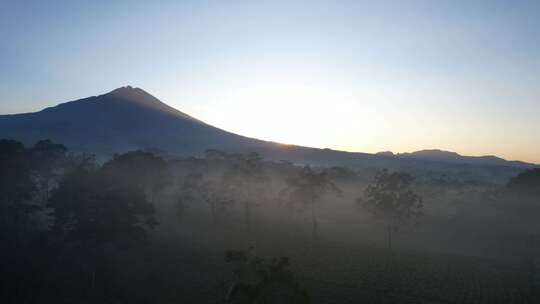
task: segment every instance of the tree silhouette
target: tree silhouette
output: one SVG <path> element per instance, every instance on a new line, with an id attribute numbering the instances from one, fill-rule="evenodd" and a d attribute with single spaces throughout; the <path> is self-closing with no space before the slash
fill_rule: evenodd
<path id="1" fill-rule="evenodd" d="M 114 155 L 113 159 L 103 165 L 103 171 L 117 182 L 122 184 L 126 187 L 137 188 L 142 188 L 151 203 L 154 203 L 158 192 L 165 187 L 170 177 L 167 168 L 167 163 L 161 158 L 151 153 L 142 151 L 132 151 L 124 154 Z"/>
<path id="2" fill-rule="evenodd" d="M 184 181 L 180 190 L 181 194 L 179 201 L 180 207 L 183 207 L 184 202 L 206 203 L 209 207 L 212 220 L 212 225 L 215 226 L 217 221 L 217 212 L 225 208 L 232 203 L 232 200 L 224 195 L 220 188 L 218 183 L 209 180 L 205 180 L 203 175 L 199 173 L 193 173 L 187 175 L 184 179 Z"/>
<path id="3" fill-rule="evenodd" d="M 227 263 L 234 265 L 233 271 L 233 279 L 225 295 L 224 303 L 251 304 L 262 303 L 273 304 L 308 304 L 311 302 L 308 293 L 299 285 L 290 269 L 290 259 L 286 257 L 281 257 L 276 259 L 268 260 L 252 255 L 252 249 L 245 251 L 240 251 L 230 250 L 226 252 L 226 259 Z"/>
<path id="4" fill-rule="evenodd" d="M 123 166 L 115 164 L 117 160 L 113 160 L 102 168 L 87 161 L 74 168 L 62 178 L 58 187 L 53 191 L 49 201 L 49 207 L 53 209 L 54 224 L 52 229 L 55 234 L 62 239 L 64 244 L 72 248 L 77 248 L 78 255 L 83 255 L 88 263 L 92 291 L 96 284 L 96 274 L 98 267 L 104 263 L 105 251 L 109 249 L 121 249 L 145 241 L 147 230 L 153 228 L 156 222 L 153 216 L 154 210 L 153 205 L 147 201 L 143 185 L 124 180 L 125 172 L 122 172 Z M 134 177 L 136 181 L 140 177 Z"/>
<path id="5" fill-rule="evenodd" d="M 264 198 L 264 187 L 267 177 L 264 173 L 262 159 L 259 154 L 252 152 L 245 156 L 241 155 L 229 155 L 232 160 L 232 166 L 222 175 L 222 186 L 225 192 L 232 198 L 243 206 L 245 223 L 248 233 L 251 228 L 251 224 L 252 210 L 256 203 Z"/>
<path id="6" fill-rule="evenodd" d="M 512 192 L 536 197 L 540 196 L 540 168 L 536 168 L 534 169 L 529 169 L 510 179 L 508 183 L 507 188 Z"/>
<path id="7" fill-rule="evenodd" d="M 52 181 L 58 179 L 62 168 L 60 164 L 65 158 L 67 149 L 63 146 L 55 144 L 48 140 L 38 142 L 31 148 L 26 148 L 22 143 L 12 140 L 0 140 L 0 240 L 0 260 L 6 263 L 1 266 L 7 277 L 11 277 L 10 284 L 6 286 L 13 289 L 12 297 L 14 302 L 25 302 L 30 300 L 35 292 L 35 286 L 31 286 L 30 282 L 39 285 L 39 279 L 27 274 L 34 273 L 44 269 L 40 264 L 48 254 L 42 249 L 38 256 L 33 252 L 36 248 L 43 249 L 47 240 L 46 233 L 48 228 L 46 202 L 47 193 L 54 185 Z"/>
<path id="8" fill-rule="evenodd" d="M 229 154 L 221 150 L 215 149 L 209 149 L 205 151 L 205 158 L 208 160 L 222 160 L 227 158 Z"/>
<path id="9" fill-rule="evenodd" d="M 321 201 L 324 195 L 330 193 L 339 196 L 343 195 L 341 191 L 336 185 L 328 176 L 327 172 L 316 172 L 308 166 L 306 166 L 299 171 L 297 176 L 290 177 L 286 179 L 286 187 L 281 191 L 279 196 L 285 199 L 290 208 L 294 209 L 295 205 L 299 204 L 304 209 L 310 209 L 312 220 L 312 232 L 314 239 L 317 235 L 318 227 L 318 222 L 315 210 L 317 203 Z"/>
<path id="10" fill-rule="evenodd" d="M 0 228 L 0 232 L 4 241 L 10 240 L 14 242 L 20 242 L 23 234 L 27 228 L 28 218 L 31 213 L 40 209 L 31 200 L 37 189 L 33 177 L 33 171 L 31 155 L 21 142 L 10 140 L 0 140 Z"/>
<path id="11" fill-rule="evenodd" d="M 32 201 L 38 188 L 34 181 L 34 172 L 32 156 L 22 143 L 12 140 L 0 140 L 0 260 L 2 264 L 2 283 L 0 288 L 2 292 L 9 291 L 4 295 L 14 303 L 22 302 L 29 292 L 24 283 L 27 279 L 24 271 L 31 271 L 30 265 L 32 261 L 31 251 L 27 249 L 36 234 L 36 226 L 31 222 L 33 214 L 42 209 Z"/>
<path id="12" fill-rule="evenodd" d="M 423 199 L 410 188 L 413 181 L 413 177 L 406 173 L 395 172 L 389 173 L 386 169 L 378 172 L 373 183 L 368 186 L 365 191 L 365 199 L 358 198 L 357 202 L 361 204 L 376 217 L 384 221 L 387 227 L 388 239 L 388 248 L 392 250 L 392 232 L 397 231 L 400 225 L 406 224 L 414 220 L 422 214 L 423 204 Z"/>
<path id="13" fill-rule="evenodd" d="M 66 159 L 67 148 L 60 144 L 56 144 L 49 140 L 43 140 L 36 143 L 30 150 L 33 159 L 36 172 L 36 177 L 38 181 L 39 189 L 42 194 L 42 201 L 46 203 L 49 197 L 50 190 L 54 186 L 53 182 L 57 182 L 63 168 L 63 163 Z"/>

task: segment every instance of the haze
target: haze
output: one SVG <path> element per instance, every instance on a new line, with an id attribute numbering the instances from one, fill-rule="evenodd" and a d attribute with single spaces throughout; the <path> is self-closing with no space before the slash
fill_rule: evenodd
<path id="1" fill-rule="evenodd" d="M 255 3 L 251 1 L 224 2 L 204 1 L 163 2 L 159 4 L 122 1 L 103 3 L 76 1 L 25 1 L 1 1 L 0 8 L 0 114 L 36 111 L 59 102 L 96 94 L 127 84 L 143 87 L 162 100 L 186 113 L 229 131 L 256 138 L 309 146 L 368 152 L 388 150 L 402 152 L 431 148 L 450 150 L 467 155 L 493 154 L 506 158 L 540 163 L 540 148 L 538 144 L 540 105 L 540 5 L 538 1 L 402 1 L 397 2 L 322 1 Z"/>

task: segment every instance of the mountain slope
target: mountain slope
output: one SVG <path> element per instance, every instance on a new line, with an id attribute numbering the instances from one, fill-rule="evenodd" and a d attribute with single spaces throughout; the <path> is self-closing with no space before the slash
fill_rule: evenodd
<path id="1" fill-rule="evenodd" d="M 158 148 L 174 154 L 183 155 L 199 154 L 208 148 L 220 148 L 233 151 L 247 149 L 270 144 L 265 142 L 236 135 L 208 125 L 163 103 L 141 89 L 127 86 L 106 94 L 82 99 L 62 104 L 34 113 L 0 116 L 0 137 L 14 138 L 29 144 L 44 138 L 48 138 L 65 144 L 72 150 L 103 154 L 109 154 L 139 148 Z"/>
<path id="2" fill-rule="evenodd" d="M 66 145 L 72 151 L 94 153 L 103 158 L 108 158 L 114 153 L 137 149 L 160 149 L 172 155 L 182 156 L 201 155 L 206 149 L 219 149 L 231 152 L 241 152 L 256 151 L 268 159 L 279 160 L 287 160 L 298 163 L 329 166 L 341 165 L 359 168 L 386 168 L 431 174 L 435 172 L 454 172 L 464 178 L 507 178 L 535 165 L 519 162 L 510 162 L 493 156 L 479 157 L 466 157 L 456 153 L 437 150 L 427 150 L 411 153 L 395 154 L 388 152 L 375 154 L 347 152 L 280 144 L 237 135 L 209 125 L 171 107 L 141 89 L 126 86 L 105 94 L 65 103 L 33 113 L 10 115 L 0 115 L 0 138 L 12 138 L 31 144 L 42 139 L 49 139 Z"/>

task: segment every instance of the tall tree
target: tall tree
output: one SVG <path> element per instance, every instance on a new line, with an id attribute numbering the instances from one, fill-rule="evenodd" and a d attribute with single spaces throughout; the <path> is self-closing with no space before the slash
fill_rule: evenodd
<path id="1" fill-rule="evenodd" d="M 387 230 L 387 236 L 388 248 L 392 250 L 392 233 L 398 231 L 400 226 L 415 220 L 418 216 L 422 214 L 423 204 L 422 198 L 411 189 L 413 177 L 407 173 L 395 172 L 389 173 L 386 169 L 378 172 L 373 183 L 367 186 L 364 194 L 365 198 L 360 198 L 356 201 L 361 204 L 376 217 L 385 223 Z"/>
<path id="2" fill-rule="evenodd" d="M 39 208 L 31 201 L 37 189 L 33 177 L 32 156 L 22 143 L 11 140 L 0 140 L 0 223 L 1 227 L 0 232 L 4 241 L 11 240 L 15 242 L 20 241 L 23 233 L 26 229 L 29 214 L 37 210 Z"/>
<path id="3" fill-rule="evenodd" d="M 56 144 L 49 140 L 43 140 L 37 142 L 30 150 L 34 162 L 35 174 L 42 197 L 42 201 L 46 203 L 49 197 L 50 190 L 58 180 L 62 172 L 61 171 L 66 158 L 67 149 L 64 145 Z"/>
<path id="4" fill-rule="evenodd" d="M 193 173 L 186 176 L 180 190 L 181 193 L 179 201 L 179 207 L 183 208 L 185 202 L 203 203 L 208 205 L 212 220 L 212 225 L 215 226 L 217 221 L 217 214 L 219 210 L 222 210 L 232 203 L 232 200 L 228 197 L 224 193 L 217 182 L 205 179 L 202 173 Z"/>
<path id="5" fill-rule="evenodd" d="M 134 151 L 123 154 L 118 154 L 114 155 L 113 159 L 103 165 L 104 174 L 108 175 L 126 187 L 138 188 L 142 188 L 146 194 L 150 202 L 154 203 L 158 192 L 163 189 L 168 182 L 170 176 L 167 167 L 167 163 L 161 158 L 151 153 L 142 151 Z"/>
<path id="6" fill-rule="evenodd" d="M 251 228 L 251 219 L 254 206 L 264 199 L 264 188 L 265 184 L 268 179 L 264 172 L 262 159 L 258 153 L 253 152 L 246 155 L 231 155 L 232 159 L 232 166 L 222 175 L 222 184 L 224 191 L 236 201 L 242 205 L 244 210 L 244 218 L 247 231 L 249 232 Z"/>
<path id="7" fill-rule="evenodd" d="M 33 255 L 33 250 L 37 245 L 44 227 L 37 224 L 37 214 L 44 214 L 43 209 L 35 199 L 39 188 L 40 164 L 32 150 L 25 148 L 22 143 L 12 140 L 0 140 L 0 257 L 2 272 L 2 281 L 6 284 L 1 284 L 0 292 L 8 296 L 5 300 L 11 298 L 14 303 L 24 302 L 28 301 L 34 291 L 30 283 L 33 279 L 35 284 L 34 276 L 28 276 L 28 273 L 34 273 L 39 266 L 39 260 L 45 255 L 44 251 L 40 256 Z M 4 293 L 4 288 L 10 292 Z"/>
<path id="8" fill-rule="evenodd" d="M 287 178 L 286 182 L 286 186 L 280 193 L 280 197 L 285 198 L 286 202 L 292 209 L 299 204 L 301 208 L 309 210 L 311 212 L 312 224 L 312 232 L 314 239 L 317 235 L 318 229 L 318 221 L 316 211 L 316 207 L 326 194 L 333 194 L 337 196 L 341 196 L 342 192 L 332 180 L 331 180 L 326 172 L 318 172 L 307 166 L 299 171 L 297 175 Z"/>
<path id="9" fill-rule="evenodd" d="M 157 223 L 153 217 L 154 211 L 153 205 L 147 201 L 143 185 L 126 182 L 123 178 L 125 172 L 117 172 L 123 168 L 112 163 L 106 167 L 100 168 L 96 165 L 85 162 L 65 175 L 49 199 L 49 205 L 52 209 L 54 221 L 53 230 L 69 248 L 75 248 L 77 255 L 83 256 L 88 263 L 91 290 L 96 286 L 96 274 L 99 266 L 105 264 L 106 251 L 120 249 L 145 241 L 147 231 Z"/>

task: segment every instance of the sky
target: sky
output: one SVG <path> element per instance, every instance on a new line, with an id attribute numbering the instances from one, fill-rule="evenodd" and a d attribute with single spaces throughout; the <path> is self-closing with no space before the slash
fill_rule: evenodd
<path id="1" fill-rule="evenodd" d="M 458 1 L 336 1 L 40 1 L 0 0 L 0 114 L 31 112 L 62 102 L 105 93 L 121 86 L 130 85 L 142 88 L 177 109 L 217 127 L 246 136 L 285 143 L 350 151 L 373 152 L 383 151 L 404 152 L 435 148 L 453 151 L 466 155 L 491 155 L 540 163 L 540 1 Z"/>

